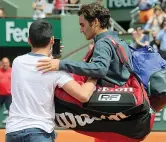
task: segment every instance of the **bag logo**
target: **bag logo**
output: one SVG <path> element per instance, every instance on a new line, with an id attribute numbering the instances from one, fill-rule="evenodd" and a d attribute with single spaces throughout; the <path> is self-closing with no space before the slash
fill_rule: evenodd
<path id="1" fill-rule="evenodd" d="M 134 92 L 134 89 L 131 87 L 123 87 L 125 88 L 122 87 L 118 88 L 104 87 L 101 87 L 97 88 L 97 91 L 102 92 Z"/>
<path id="2" fill-rule="evenodd" d="M 56 113 L 56 117 L 55 121 L 56 123 L 59 127 L 68 128 L 68 129 L 71 128 L 77 128 L 75 127 L 80 126 L 84 127 L 88 124 L 89 125 L 93 123 L 95 121 L 100 121 L 107 118 L 107 119 L 112 120 L 119 121 L 128 117 L 129 116 L 127 116 L 120 112 L 121 113 L 117 113 L 113 115 L 108 116 L 108 117 L 103 115 L 102 114 L 100 118 L 94 117 L 89 116 L 88 114 L 84 114 L 76 115 L 72 113 L 68 112 L 63 112 L 65 113 Z"/>
<path id="3" fill-rule="evenodd" d="M 119 101 L 121 97 L 121 94 L 100 94 L 98 98 L 98 101 Z"/>
<path id="4" fill-rule="evenodd" d="M 102 119 L 104 119 L 108 118 L 110 120 L 120 121 L 120 120 L 128 118 L 130 116 L 127 116 L 121 112 L 119 113 L 117 113 L 113 115 L 111 115 L 107 117 L 103 115 L 102 114 L 100 118 Z"/>
<path id="5" fill-rule="evenodd" d="M 100 121 L 101 119 L 102 118 L 92 117 L 87 114 L 75 115 L 74 114 L 69 112 L 64 112 L 66 113 L 56 113 L 56 124 L 61 127 L 66 128 L 76 128 L 77 126 L 81 126 L 83 127 L 88 124 L 92 124 L 95 121 Z"/>

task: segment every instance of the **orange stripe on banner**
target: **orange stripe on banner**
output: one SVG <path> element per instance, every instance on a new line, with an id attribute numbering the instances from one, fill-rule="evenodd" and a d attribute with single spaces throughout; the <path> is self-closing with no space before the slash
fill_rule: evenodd
<path id="1" fill-rule="evenodd" d="M 56 141 L 57 142 L 94 142 L 94 138 L 83 135 L 70 130 L 57 130 L 58 135 Z M 151 132 L 151 134 L 142 142 L 166 142 L 166 132 Z M 0 142 L 5 142 L 5 131 L 6 130 L 2 129 L 0 131 Z"/>

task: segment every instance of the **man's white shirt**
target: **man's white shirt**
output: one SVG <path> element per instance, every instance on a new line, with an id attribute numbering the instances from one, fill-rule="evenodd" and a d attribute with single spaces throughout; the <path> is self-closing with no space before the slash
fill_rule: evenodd
<path id="1" fill-rule="evenodd" d="M 12 104 L 11 104 L 9 112 L 9 116 L 6 125 L 6 133 L 8 133 L 25 129 L 30 128 L 38 128 L 42 129 L 47 132 L 50 133 L 54 130 L 55 124 L 54 120 L 55 118 L 54 94 L 54 90 L 57 86 L 61 87 L 73 78 L 67 73 L 63 71 L 54 71 L 46 73 L 43 73 L 37 70 L 36 65 L 39 59 L 47 58 L 48 57 L 38 54 L 29 53 L 22 56 L 17 57 L 13 62 L 12 68 L 11 83 Z"/>

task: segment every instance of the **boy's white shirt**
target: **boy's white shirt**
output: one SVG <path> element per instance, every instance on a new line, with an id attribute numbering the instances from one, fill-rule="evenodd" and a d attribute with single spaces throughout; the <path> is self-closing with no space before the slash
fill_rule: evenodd
<path id="1" fill-rule="evenodd" d="M 25 129 L 30 128 L 39 128 L 49 133 L 50 133 L 54 130 L 55 126 L 55 121 L 54 123 L 55 115 L 54 94 L 54 90 L 57 86 L 61 87 L 69 81 L 74 79 L 69 74 L 63 71 L 54 71 L 46 73 L 43 74 L 43 73 L 37 70 L 36 65 L 39 59 L 48 58 L 45 56 L 41 56 L 40 54 L 36 54 L 30 53 L 17 57 L 13 62 L 11 80 L 12 105 L 10 106 L 9 115 L 6 125 L 6 133 L 8 133 Z"/>

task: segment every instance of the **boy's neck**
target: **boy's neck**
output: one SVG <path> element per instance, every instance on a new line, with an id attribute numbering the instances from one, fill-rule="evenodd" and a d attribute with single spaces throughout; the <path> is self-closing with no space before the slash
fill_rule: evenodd
<path id="1" fill-rule="evenodd" d="M 49 56 L 49 53 L 48 48 L 32 48 L 31 51 L 32 53 L 37 54 L 41 54 L 47 56 Z"/>

